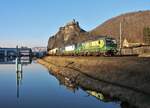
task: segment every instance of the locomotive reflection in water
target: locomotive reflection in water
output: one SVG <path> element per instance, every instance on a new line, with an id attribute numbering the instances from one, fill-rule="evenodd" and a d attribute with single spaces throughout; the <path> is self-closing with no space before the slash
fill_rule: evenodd
<path id="1" fill-rule="evenodd" d="M 87 94 L 87 98 L 89 96 L 93 96 L 99 100 L 105 102 L 120 101 L 116 99 L 113 99 L 111 96 L 107 95 L 104 94 L 93 90 L 87 89 L 81 87 L 77 84 L 75 83 L 77 82 L 72 79 L 70 79 L 61 75 L 57 74 L 52 74 L 54 73 L 49 72 L 50 74 L 56 77 L 56 78 L 59 82 L 60 86 L 63 85 L 64 86 L 70 91 L 74 93 L 80 88 L 86 92 Z"/>
<path id="2" fill-rule="evenodd" d="M 17 84 L 16 88 L 17 87 L 16 91 L 17 89 L 16 93 L 17 91 L 17 98 L 19 98 L 19 94 L 21 93 L 19 91 L 20 87 L 21 82 L 22 84 L 23 74 L 23 69 L 19 70 L 16 70 L 16 86 Z M 17 64 L 16 63 L 16 57 L 14 56 L 6 57 L 2 57 L 1 55 L 0 60 L 0 64 L 14 64 L 19 65 Z M 18 63 L 22 65 L 20 66 L 23 67 L 24 66 L 32 63 L 32 59 L 29 55 L 29 58 L 28 56 L 22 57 L 24 56 L 18 58 Z M 14 67 L 15 69 L 15 66 Z"/>
<path id="3" fill-rule="evenodd" d="M 64 86 L 70 91 L 74 93 L 75 93 L 80 89 L 81 89 L 87 93 L 88 94 L 84 97 L 88 97 L 87 98 L 91 96 L 94 97 L 101 102 L 101 101 L 107 103 L 112 102 L 119 103 L 121 108 L 146 108 L 144 107 L 138 107 L 134 105 L 136 104 L 132 103 L 129 103 L 131 102 L 127 100 L 122 97 L 121 98 L 119 97 L 113 97 L 109 94 L 107 94 L 98 90 L 97 90 L 94 88 L 90 87 L 88 82 L 83 84 L 85 85 L 83 87 L 83 85 L 78 82 L 80 82 L 79 79 L 74 79 L 66 77 L 56 73 L 57 74 L 50 72 L 52 71 L 49 71 L 50 75 L 52 75 L 56 77 L 56 78 L 59 82 L 60 86 Z M 135 102 L 138 102 L 138 100 L 143 99 L 141 100 L 145 99 L 143 100 L 147 99 L 148 96 L 142 95 L 137 92 L 132 91 L 125 89 L 127 90 L 123 89 L 122 87 L 123 92 L 125 90 L 126 93 L 128 93 L 128 92 L 132 94 L 134 96 L 130 96 L 128 97 L 130 101 L 132 97 L 133 99 L 134 97 Z M 118 87 L 112 86 L 112 89 L 116 88 L 115 89 Z M 107 86 L 106 83 L 105 85 Z M 80 80 L 82 80 L 81 78 Z M 140 96 L 142 97 L 139 97 Z M 138 97 L 140 98 L 137 98 Z"/>

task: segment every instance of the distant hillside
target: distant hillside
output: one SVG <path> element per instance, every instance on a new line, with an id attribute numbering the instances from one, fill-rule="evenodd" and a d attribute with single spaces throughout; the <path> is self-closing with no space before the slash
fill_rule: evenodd
<path id="1" fill-rule="evenodd" d="M 150 27 L 150 11 L 137 11 L 139 12 L 134 12 L 120 15 L 120 16 L 115 17 L 105 22 L 101 25 L 95 28 L 95 29 L 90 31 L 90 34 L 94 36 L 97 35 L 107 35 L 117 38 L 115 39 L 119 39 L 119 35 L 120 25 L 121 22 L 122 28 L 122 33 L 123 41 L 125 38 L 130 42 L 142 43 L 144 42 L 143 37 L 144 39 L 143 35 L 143 31 L 144 27 Z"/>
<path id="2" fill-rule="evenodd" d="M 125 38 L 128 42 L 140 43 L 144 43 L 143 31 L 145 27 L 149 27 L 149 33 L 150 31 L 150 11 L 138 11 L 140 12 L 135 12 L 124 14 L 121 15 L 113 18 L 105 22 L 91 31 L 87 32 L 81 28 L 80 29 L 79 23 L 74 20 L 68 23 L 63 27 L 60 27 L 58 32 L 53 36 L 50 37 L 48 43 L 48 50 L 55 48 L 58 48 L 63 47 L 67 45 L 73 44 L 97 38 L 101 36 L 107 36 L 114 37 L 118 40 L 119 39 L 120 29 L 120 22 L 122 26 L 122 42 Z M 148 35 L 149 37 L 147 38 L 150 38 L 150 33 Z"/>

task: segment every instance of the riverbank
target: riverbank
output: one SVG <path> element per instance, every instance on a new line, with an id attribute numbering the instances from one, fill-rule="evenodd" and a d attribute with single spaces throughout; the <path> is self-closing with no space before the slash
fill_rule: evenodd
<path id="1" fill-rule="evenodd" d="M 48 68 L 52 74 L 56 75 L 58 74 L 63 76 L 67 78 L 73 83 L 75 83 L 81 87 L 88 90 L 93 90 L 98 92 L 102 92 L 104 94 L 109 95 L 113 99 L 118 99 L 122 101 L 123 102 L 127 102 L 132 105 L 137 106 L 141 108 L 145 108 L 148 107 L 150 102 L 145 102 L 144 99 L 147 98 L 150 100 L 148 96 L 150 96 L 150 79 L 149 81 L 150 73 L 150 68 L 149 70 L 150 63 L 150 59 L 148 58 L 128 57 L 70 57 L 48 56 L 38 60 L 39 63 L 42 64 Z"/>

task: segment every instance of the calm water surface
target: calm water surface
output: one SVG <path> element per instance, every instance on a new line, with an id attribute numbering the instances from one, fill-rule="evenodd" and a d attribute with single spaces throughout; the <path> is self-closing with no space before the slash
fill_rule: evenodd
<path id="1" fill-rule="evenodd" d="M 60 85 L 60 83 L 54 76 L 50 75 L 47 69 L 40 65 L 34 62 L 30 64 L 23 66 L 23 72 L 17 74 L 15 68 L 15 64 L 0 64 L 0 108 L 51 108 L 101 108 L 120 108 L 119 103 L 112 102 L 108 102 L 106 103 L 96 99 L 95 97 L 91 96 L 89 96 L 86 92 L 79 88 L 78 90 L 74 92 L 68 89 L 63 85 Z"/>

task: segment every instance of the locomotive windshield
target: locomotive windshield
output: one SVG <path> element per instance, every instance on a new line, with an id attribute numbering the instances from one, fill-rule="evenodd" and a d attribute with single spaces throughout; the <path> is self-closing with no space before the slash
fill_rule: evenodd
<path id="1" fill-rule="evenodd" d="M 112 39 L 106 39 L 106 45 L 108 46 L 112 45 L 116 45 L 117 44 L 116 40 Z"/>

